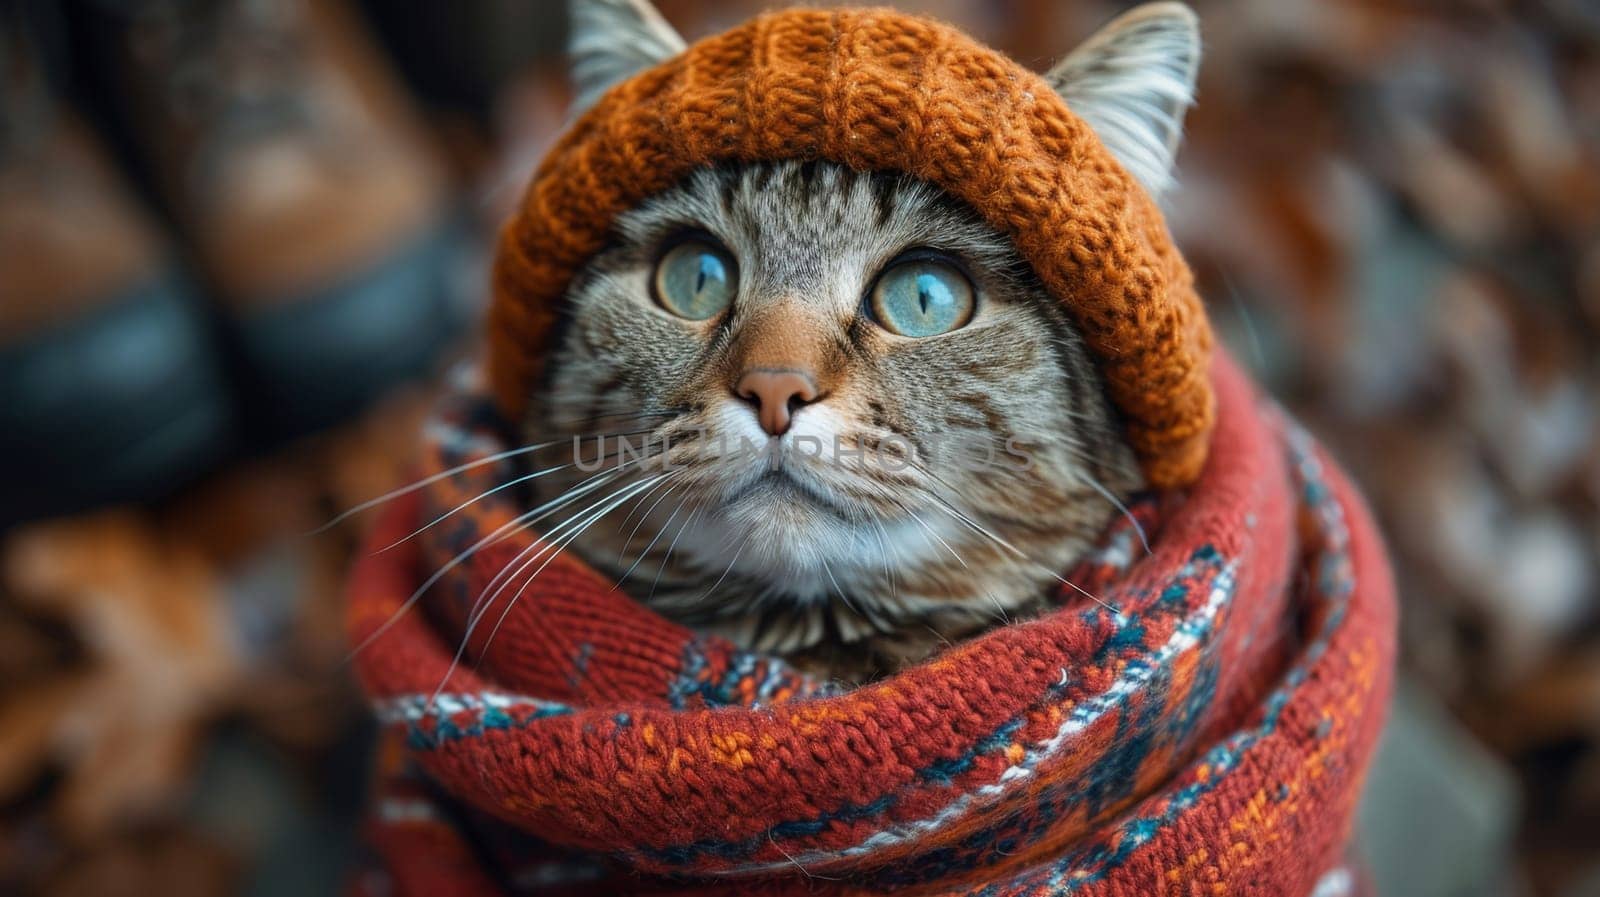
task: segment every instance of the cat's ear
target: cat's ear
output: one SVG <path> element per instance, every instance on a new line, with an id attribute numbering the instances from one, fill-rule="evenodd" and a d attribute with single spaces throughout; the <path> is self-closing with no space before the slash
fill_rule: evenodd
<path id="1" fill-rule="evenodd" d="M 1189 7 L 1177 2 L 1155 2 L 1139 6 L 1114 19 L 1046 73 L 1045 78 L 1074 112 L 1092 126 L 1111 153 L 1154 195 L 1170 186 L 1185 111 L 1192 102 L 1200 55 L 1198 20 Z"/>
<path id="2" fill-rule="evenodd" d="M 568 47 L 574 92 L 573 115 L 588 108 L 610 87 L 636 73 L 675 56 L 685 48 L 685 42 L 647 0 L 569 0 L 571 26 Z"/>

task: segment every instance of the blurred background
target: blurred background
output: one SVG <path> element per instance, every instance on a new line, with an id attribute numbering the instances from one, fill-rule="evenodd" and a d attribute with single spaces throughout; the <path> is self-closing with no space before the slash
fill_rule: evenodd
<path id="1" fill-rule="evenodd" d="M 363 521 L 307 539 L 307 531 L 401 481 L 433 383 L 473 351 L 492 233 L 564 117 L 561 2 L 396 2 L 0 0 L 0 895 L 336 893 L 356 849 L 368 729 L 343 667 L 339 586 Z M 1362 846 L 1386 895 L 1600 895 L 1600 7 L 1589 0 L 1199 0 L 1207 53 L 1169 214 L 1225 341 L 1255 375 L 1331 444 L 1364 486 L 1391 540 L 1403 597 L 1403 680 L 1363 813 Z M 898 4 L 949 19 L 1040 71 L 1126 4 L 1073 0 L 930 0 Z M 766 3 L 660 0 L 664 14 L 691 40 L 741 20 Z"/>

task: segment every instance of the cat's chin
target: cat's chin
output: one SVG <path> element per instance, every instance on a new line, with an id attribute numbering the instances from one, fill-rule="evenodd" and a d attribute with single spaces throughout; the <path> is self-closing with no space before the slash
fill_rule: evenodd
<path id="1" fill-rule="evenodd" d="M 774 471 L 760 477 L 726 500 L 724 516 L 745 520 L 753 524 L 775 518 L 797 524 L 813 518 L 824 517 L 838 524 L 859 516 L 830 496 L 782 471 Z"/>
<path id="2" fill-rule="evenodd" d="M 763 479 L 726 503 L 718 514 L 730 543 L 741 556 L 739 567 L 766 568 L 791 576 L 818 573 L 830 560 L 843 552 L 855 527 L 841 508 L 826 499 L 813 495 L 793 480 L 782 476 Z"/>
<path id="3" fill-rule="evenodd" d="M 852 592 L 889 575 L 885 568 L 904 568 L 926 562 L 939 548 L 938 539 L 959 537 L 935 520 L 930 528 L 934 536 L 914 521 L 873 518 L 813 492 L 805 485 L 780 474 L 758 480 L 727 499 L 684 536 L 681 549 L 694 559 L 696 566 L 714 573 L 727 570 L 736 581 L 760 583 L 765 593 L 808 603 L 840 591 L 844 583 L 852 583 Z"/>
<path id="4" fill-rule="evenodd" d="M 830 592 L 829 569 L 836 578 L 855 572 L 859 522 L 851 523 L 837 507 L 817 499 L 787 477 L 764 478 L 701 513 L 697 524 L 684 532 L 678 551 L 697 568 L 716 574 L 726 569 L 734 580 L 760 583 L 766 590 L 805 600 Z"/>

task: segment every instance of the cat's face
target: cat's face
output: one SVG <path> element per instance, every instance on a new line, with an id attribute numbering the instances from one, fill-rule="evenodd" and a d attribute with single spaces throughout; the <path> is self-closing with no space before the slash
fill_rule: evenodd
<path id="1" fill-rule="evenodd" d="M 539 393 L 529 397 L 529 440 L 575 439 L 585 466 L 561 468 L 535 481 L 540 501 L 620 498 L 611 514 L 575 523 L 575 549 L 630 590 L 683 620 L 715 626 L 751 646 L 783 651 L 932 631 L 938 638 L 983 625 L 1039 597 L 1116 512 L 1117 500 L 1140 486 L 1138 469 L 1079 334 L 1007 240 L 963 205 L 925 184 L 893 174 L 859 174 L 830 163 L 781 163 L 704 170 L 619 217 L 610 243 L 571 284 L 556 353 Z M 580 102 L 620 75 L 651 54 L 674 53 L 676 37 L 637 0 L 593 0 L 575 7 Z M 1119 58 L 1130 50 L 1113 35 L 1090 41 L 1091 58 L 1068 57 L 1078 76 L 1059 87 L 1106 99 L 1106 119 L 1127 130 L 1129 92 L 1161 98 L 1162 91 L 1118 82 Z M 1132 132 L 1124 160 L 1164 178 L 1173 138 L 1155 128 Z M 627 445 L 591 437 L 625 432 Z"/>
<path id="2" fill-rule="evenodd" d="M 656 459 L 634 463 L 650 472 L 669 470 L 671 491 L 640 529 L 678 535 L 678 565 L 768 593 L 770 601 L 819 602 L 844 586 L 881 579 L 885 563 L 917 581 L 921 571 L 993 558 L 960 515 L 1053 557 L 1029 533 L 1046 529 L 1056 544 L 1094 536 L 1111 509 L 1099 489 L 1125 493 L 1138 480 L 1081 339 L 1004 237 L 936 190 L 902 177 L 857 174 L 829 163 L 788 163 L 704 171 L 620 218 L 614 244 L 594 259 L 567 295 L 572 310 L 537 416 L 540 433 L 580 434 L 654 427 L 631 440 Z M 973 594 L 969 577 L 957 576 L 940 588 L 913 582 L 907 598 L 960 600 Z M 680 534 L 661 517 L 680 505 L 699 516 Z M 667 412 L 633 426 L 602 425 L 641 411 Z M 595 459 L 600 449 L 590 440 L 581 455 Z"/>

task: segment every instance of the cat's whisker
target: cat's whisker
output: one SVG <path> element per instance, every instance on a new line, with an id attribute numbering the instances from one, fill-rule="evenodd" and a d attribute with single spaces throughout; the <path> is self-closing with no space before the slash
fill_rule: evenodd
<path id="1" fill-rule="evenodd" d="M 507 531 L 526 525 L 535 512 L 530 511 L 508 521 L 461 552 L 427 578 L 396 610 L 388 619 L 353 648 L 346 657 L 344 662 L 348 663 L 384 634 L 427 593 L 429 589 L 452 570 Z"/>
<path id="2" fill-rule="evenodd" d="M 797 869 L 809 880 L 840 881 L 844 879 L 836 876 L 829 876 L 813 872 L 805 867 L 802 863 L 780 845 L 769 831 L 768 835 L 769 841 L 778 852 L 785 857 L 786 861 Z"/>
<path id="3" fill-rule="evenodd" d="M 1082 467 L 1075 471 L 1075 475 L 1081 478 L 1088 486 L 1113 505 L 1134 529 L 1147 555 L 1153 554 L 1153 549 L 1148 539 L 1148 535 L 1142 524 L 1121 499 L 1094 476 L 1089 468 L 1098 461 L 1084 448 L 1078 445 L 1069 445 L 1067 450 L 1084 463 Z"/>
<path id="4" fill-rule="evenodd" d="M 679 527 L 672 540 L 652 582 L 651 590 L 648 594 L 646 601 L 653 600 L 660 582 L 660 577 L 670 564 L 671 559 L 679 540 L 687 528 L 699 517 L 703 506 L 697 506 Z"/>
<path id="5" fill-rule="evenodd" d="M 652 487 L 667 478 L 670 474 L 658 474 L 626 487 L 603 508 L 585 520 L 552 545 L 550 552 L 537 569 L 525 579 L 517 591 L 506 604 L 499 617 L 486 638 L 480 657 L 484 656 L 510 612 L 534 581 L 558 556 L 590 527 L 615 510 L 647 486 Z M 463 650 L 471 632 L 470 626 L 462 644 Z"/>
<path id="6" fill-rule="evenodd" d="M 506 450 L 447 469 L 358 504 L 338 514 L 327 522 L 306 534 L 312 536 L 324 533 L 356 515 L 466 471 L 560 444 L 567 440 L 555 440 Z"/>
<path id="7" fill-rule="evenodd" d="M 1011 625 L 1012 621 L 1004 606 L 991 592 L 985 591 L 985 595 L 995 607 L 994 619 L 998 620 L 1003 625 Z"/>
<path id="8" fill-rule="evenodd" d="M 563 508 L 567 507 L 579 499 L 613 482 L 635 465 L 640 464 L 659 456 L 653 455 L 630 460 L 591 476 L 535 510 L 541 512 L 541 516 L 534 518 L 530 523 L 536 522 Z M 494 587 L 509 567 L 509 563 L 485 587 L 485 591 Z M 515 557 L 510 563 L 517 563 Z M 545 533 L 547 538 L 552 533 Z"/>
<path id="9" fill-rule="evenodd" d="M 936 541 L 965 569 L 972 569 L 964 557 L 942 537 L 919 515 L 901 500 L 891 497 L 889 498 L 899 507 L 901 512 L 919 525 L 927 536 Z M 1008 625 L 1010 621 L 1003 603 L 990 591 L 986 589 L 982 592 L 996 607 L 998 618 Z"/>
<path id="10" fill-rule="evenodd" d="M 1120 614 L 1120 610 L 1093 593 L 1072 582 L 1050 567 L 1036 560 L 1006 540 L 994 534 L 982 526 L 938 496 L 930 492 L 926 494 L 934 501 L 936 506 L 977 533 L 1048 575 L 1060 583 L 1067 586 L 1112 612 Z"/>
<path id="11" fill-rule="evenodd" d="M 901 509 L 933 539 L 946 549 L 965 569 L 971 569 L 964 558 L 928 525 L 922 517 L 903 504 Z"/>
<path id="12" fill-rule="evenodd" d="M 591 477 L 535 509 L 538 515 L 527 522 L 529 526 L 567 507 L 586 496 L 614 482 L 623 475 L 621 470 L 609 470 Z M 485 586 L 485 591 L 495 587 L 506 573 L 508 568 L 504 566 Z M 515 563 L 523 554 L 540 543 L 536 542 L 531 546 L 522 550 L 510 563 Z M 476 612 L 478 601 L 474 601 L 471 611 Z"/>
<path id="13" fill-rule="evenodd" d="M 567 468 L 576 467 L 580 464 L 589 464 L 589 462 L 581 462 L 575 459 L 565 464 L 559 464 L 554 467 L 549 467 L 519 476 L 477 494 L 458 505 L 437 516 L 409 534 L 398 539 L 372 553 L 378 555 L 419 536 L 440 524 L 480 501 L 495 494 L 523 483 L 536 480 L 542 476 L 548 476 L 552 473 L 561 472 Z M 620 433 L 604 433 L 595 438 L 602 440 L 613 437 L 619 438 L 626 437 L 636 437 L 642 433 L 654 433 L 654 426 L 649 429 L 637 430 L 630 430 Z M 622 452 L 620 448 L 615 452 L 610 452 L 594 458 L 597 464 L 605 464 L 606 460 L 610 460 L 614 457 L 621 457 Z"/>
<path id="14" fill-rule="evenodd" d="M 712 585 L 698 596 L 692 603 L 697 604 L 716 591 L 726 579 L 741 557 L 751 538 L 751 534 L 747 531 L 738 548 L 721 575 Z"/>
<path id="15" fill-rule="evenodd" d="M 1142 524 L 1122 500 L 1106 487 L 1085 468 L 1077 473 L 1097 492 L 1115 507 L 1124 518 L 1128 520 L 1138 537 L 1147 555 L 1153 555 L 1153 551 L 1146 532 Z"/>
<path id="16" fill-rule="evenodd" d="M 497 528 L 458 554 L 428 577 L 401 605 L 387 621 L 370 634 L 347 655 L 346 662 L 358 655 L 363 649 L 385 633 L 439 581 L 452 570 L 486 547 L 529 527 L 598 488 L 602 487 L 620 475 L 620 471 L 608 471 L 568 491 L 556 499 L 521 514 Z M 593 482 L 602 476 L 607 476 L 604 480 Z"/>
<path id="17" fill-rule="evenodd" d="M 358 504 L 338 514 L 306 535 L 315 536 L 327 532 L 347 520 L 363 512 L 412 493 L 460 473 L 569 442 L 570 436 L 564 438 L 526 445 L 502 451 L 441 471 Z M 641 418 L 667 416 L 677 412 L 643 412 L 636 415 Z M 652 428 L 606 435 L 620 436 L 651 432 Z"/>
<path id="18" fill-rule="evenodd" d="M 373 554 L 382 554 L 418 536 L 475 503 L 507 489 L 575 466 L 575 462 L 570 462 L 517 477 L 491 488 L 439 515 L 417 529 L 395 541 L 374 551 Z"/>
<path id="19" fill-rule="evenodd" d="M 689 500 L 687 496 L 680 500 L 665 522 L 657 530 L 656 534 L 640 553 L 633 563 L 624 572 L 613 587 L 613 590 L 621 588 L 628 578 L 644 559 Z M 657 504 L 681 484 L 675 483 L 657 500 Z M 634 534 L 630 534 L 629 538 L 623 549 L 623 554 L 619 554 L 619 563 L 621 562 L 628 546 L 632 540 Z M 654 504 L 650 512 L 646 512 L 646 516 L 654 510 Z"/>
<path id="20" fill-rule="evenodd" d="M 849 596 L 839 583 L 825 557 L 820 558 L 820 559 L 825 572 L 835 591 L 838 596 L 853 613 L 860 615 L 860 611 L 854 604 Z"/>
<path id="21" fill-rule="evenodd" d="M 583 417 L 567 418 L 551 414 L 550 424 L 564 432 L 569 432 L 576 427 L 589 425 L 601 420 L 618 419 L 642 419 L 648 417 L 667 417 L 679 415 L 682 410 L 659 408 L 651 410 L 634 409 L 627 411 L 621 411 Z"/>
<path id="22" fill-rule="evenodd" d="M 534 555 L 548 545 L 551 537 L 559 533 L 568 525 L 608 498 L 603 499 L 578 511 L 548 530 L 519 551 L 498 570 L 483 587 L 468 609 L 467 626 L 469 634 L 481 616 L 488 612 L 488 608 L 510 583 L 522 568 L 518 566 L 530 555 Z M 585 494 L 592 492 L 614 482 L 621 475 L 614 472 L 603 480 L 592 484 L 580 494 L 567 493 L 570 497 L 549 513 L 570 505 Z"/>
<path id="23" fill-rule="evenodd" d="M 438 686 L 430 699 L 430 705 L 442 693 L 450 678 L 459 667 L 475 630 L 507 586 L 532 564 L 536 562 L 553 543 L 551 538 L 596 507 L 615 501 L 618 505 L 632 495 L 630 491 L 642 484 L 634 483 L 622 487 L 615 493 L 592 504 L 571 516 L 521 552 L 507 564 L 485 588 L 486 593 L 507 569 L 532 552 L 533 556 L 503 581 L 486 600 L 481 594 L 469 612 L 466 626 L 457 649 Z M 514 603 L 514 598 L 502 613 L 495 626 L 496 632 Z M 591 523 L 610 511 L 608 510 L 585 523 Z M 616 498 L 620 492 L 621 499 Z M 653 482 L 647 479 L 644 483 Z"/>
<path id="24" fill-rule="evenodd" d="M 639 517 L 638 521 L 630 532 L 618 553 L 617 564 L 621 564 L 635 536 L 649 516 L 682 482 L 673 482 L 668 487 Z M 655 490 L 651 490 L 640 497 L 634 506 L 619 524 L 618 529 L 627 525 L 629 521 Z"/>
<path id="25" fill-rule="evenodd" d="M 970 566 L 964 558 L 929 526 L 923 519 L 908 508 L 904 508 L 906 512 L 954 556 L 957 561 L 965 568 L 971 570 Z M 1010 625 L 1010 619 L 1002 602 L 988 590 L 984 590 L 984 595 L 995 605 L 999 619 L 1005 624 Z"/>
<path id="26" fill-rule="evenodd" d="M 1114 613 L 1121 613 L 1118 609 L 1098 596 L 1067 579 L 1048 565 L 1044 564 L 983 526 L 932 490 L 925 490 L 924 494 L 942 510 L 978 534 L 1061 583 L 1087 597 Z M 934 481 L 955 492 L 954 488 L 939 475 L 922 464 L 916 464 L 916 469 Z M 1139 526 L 1138 522 L 1129 511 L 1124 511 L 1135 526 Z"/>
<path id="27" fill-rule="evenodd" d="M 484 548 L 534 524 L 592 491 L 605 485 L 620 475 L 620 471 L 612 470 L 592 477 L 555 499 L 521 514 L 497 528 L 458 554 L 428 577 L 401 605 L 389 619 L 365 638 L 346 657 L 347 663 L 387 631 L 426 594 L 429 589 L 452 570 Z"/>
<path id="28" fill-rule="evenodd" d="M 887 533 L 880 519 L 875 516 L 869 518 L 874 526 L 874 531 L 878 544 L 885 574 L 890 590 L 891 599 L 897 603 L 899 600 L 897 580 L 888 555 L 887 540 Z"/>

